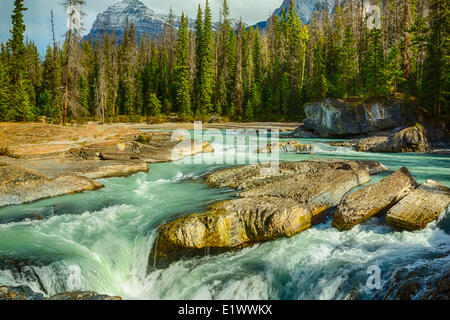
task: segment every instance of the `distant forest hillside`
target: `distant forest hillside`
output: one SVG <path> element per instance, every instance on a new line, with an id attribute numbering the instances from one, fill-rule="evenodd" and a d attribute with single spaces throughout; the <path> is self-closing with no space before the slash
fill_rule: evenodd
<path id="1" fill-rule="evenodd" d="M 299 120 L 304 112 L 303 107 L 306 102 L 332 98 L 382 99 L 397 96 L 413 102 L 425 115 L 439 117 L 449 114 L 450 71 L 449 47 L 450 3 L 446 0 L 404 0 L 372 1 L 379 4 L 381 11 L 380 29 L 370 28 L 373 16 L 367 16 L 360 0 L 334 1 L 333 14 L 328 10 L 315 10 L 308 25 L 301 20 L 292 1 L 290 8 L 272 17 L 266 31 L 248 29 L 242 24 L 235 30 L 230 22 L 230 11 L 225 0 L 223 4 L 221 23 L 214 32 L 209 3 L 199 9 L 192 29 L 184 14 L 178 22 L 165 25 L 162 33 L 156 37 L 142 37 L 138 44 L 135 25 L 129 24 L 120 42 L 112 35 L 105 34 L 99 41 L 83 40 L 74 25 L 67 32 L 65 41 L 62 45 L 55 42 L 47 48 L 45 56 L 41 58 L 33 42 L 24 42 L 25 25 L 23 20 L 24 0 L 15 0 L 15 8 L 12 16 L 11 39 L 0 47 L 0 121 L 33 121 L 45 116 L 47 120 L 56 123 L 90 119 L 102 121 L 140 121 L 144 117 L 156 119 L 165 115 L 177 116 L 183 120 L 202 119 L 215 115 L 241 121 L 262 120 Z M 65 5 L 83 8 L 85 0 L 66 0 Z"/>

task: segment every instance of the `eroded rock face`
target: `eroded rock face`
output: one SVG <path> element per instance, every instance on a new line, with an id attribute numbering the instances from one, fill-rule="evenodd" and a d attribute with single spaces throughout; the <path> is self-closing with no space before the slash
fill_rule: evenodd
<path id="1" fill-rule="evenodd" d="M 384 171 L 385 167 L 376 162 L 336 161 L 307 161 L 281 163 L 278 172 L 270 177 L 262 174 L 263 165 L 255 165 L 223 170 L 210 174 L 206 181 L 218 187 L 225 187 L 243 190 L 239 199 L 224 202 L 214 205 L 209 211 L 181 218 L 162 226 L 159 230 L 159 236 L 150 255 L 150 265 L 163 266 L 182 257 L 205 254 L 205 249 L 212 253 L 216 253 L 243 248 L 252 244 L 295 235 L 320 222 L 327 210 L 339 204 L 343 196 L 352 189 L 370 181 L 369 173 L 378 173 Z"/>
<path id="2" fill-rule="evenodd" d="M 363 152 L 392 153 L 419 152 L 424 153 L 429 152 L 433 149 L 427 136 L 426 129 L 422 126 L 417 126 L 404 129 L 399 132 L 395 133 L 390 136 L 376 136 L 360 140 L 356 145 L 356 150 Z"/>
<path id="3" fill-rule="evenodd" d="M 220 188 L 228 188 L 242 190 L 248 190 L 260 186 L 284 180 L 298 174 L 307 173 L 311 174 L 318 173 L 324 169 L 329 171 L 336 170 L 361 170 L 365 171 L 370 175 L 378 174 L 388 170 L 385 166 L 378 162 L 374 161 L 354 161 L 332 160 L 316 160 L 312 161 L 290 162 L 281 162 L 275 175 L 264 175 L 261 169 L 270 167 L 268 164 L 261 164 L 238 167 L 216 171 L 207 176 L 206 181 L 215 187 Z"/>
<path id="4" fill-rule="evenodd" d="M 450 207 L 450 188 L 443 185 L 438 182 L 431 180 L 429 180 L 403 199 L 396 205 L 387 212 L 386 219 L 387 223 L 398 229 L 412 231 L 424 229 L 427 225 L 435 220 Z"/>
<path id="5" fill-rule="evenodd" d="M 379 183 L 366 187 L 343 199 L 335 212 L 332 225 L 341 231 L 349 230 L 356 225 L 364 222 L 376 215 L 381 213 L 399 201 L 412 192 L 419 186 L 410 173 L 407 168 L 403 168 L 384 179 Z"/>
<path id="6" fill-rule="evenodd" d="M 309 228 L 312 223 L 312 214 L 308 209 L 292 200 L 285 200 L 280 198 L 260 197 L 239 199 L 220 203 L 215 205 L 206 213 L 197 214 L 182 218 L 163 226 L 159 230 L 159 236 L 150 256 L 150 262 L 156 262 L 156 266 L 163 266 L 182 257 L 202 255 L 207 250 L 211 253 L 219 253 L 231 250 L 244 248 L 258 242 L 271 240 L 281 237 L 291 236 Z"/>
<path id="7" fill-rule="evenodd" d="M 409 122 L 415 121 L 415 115 L 402 105 L 401 102 L 383 103 L 363 103 L 356 105 L 347 104 L 335 99 L 327 99 L 327 100 L 306 105 L 305 110 L 307 117 L 304 122 L 305 127 L 314 131 L 322 137 L 347 137 L 367 134 L 406 125 Z"/>
<path id="8" fill-rule="evenodd" d="M 31 202 L 41 199 L 49 198 L 67 194 L 96 190 L 102 188 L 103 185 L 95 181 L 85 177 L 71 175 L 49 178 L 34 171 L 22 167 L 3 163 L 0 166 L 0 207 Z"/>
<path id="9" fill-rule="evenodd" d="M 21 143 L 15 146 L 11 156 L 2 157 L 0 167 L 0 207 L 31 202 L 42 199 L 103 188 L 101 184 L 90 179 L 98 179 L 116 177 L 127 177 L 136 173 L 149 171 L 148 163 L 170 162 L 200 153 L 214 153 L 214 148 L 207 142 L 201 144 L 181 139 L 173 139 L 171 132 L 157 132 L 137 134 L 125 128 L 111 127 L 111 134 L 106 134 L 103 129 L 93 128 L 93 137 L 77 137 L 80 131 L 73 128 L 40 125 L 29 128 L 26 133 L 31 136 L 39 136 L 40 131 L 46 138 L 33 138 L 32 143 L 25 144 L 26 137 L 19 134 L 14 144 Z M 53 133 L 61 140 L 52 141 Z M 18 135 L 17 127 L 13 133 Z M 80 132 L 86 134 L 85 130 Z"/>

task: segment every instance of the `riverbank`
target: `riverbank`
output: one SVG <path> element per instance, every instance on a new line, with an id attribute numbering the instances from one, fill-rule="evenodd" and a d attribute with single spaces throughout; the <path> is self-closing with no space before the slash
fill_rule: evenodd
<path id="1" fill-rule="evenodd" d="M 48 298 L 61 292 L 92 291 L 129 299 L 364 299 L 423 299 L 441 296 L 433 294 L 447 280 L 445 273 L 450 268 L 448 214 L 429 224 L 424 230 L 413 232 L 395 232 L 384 222 L 384 218 L 376 217 L 345 232 L 335 229 L 330 218 L 290 238 L 284 238 L 253 245 L 241 251 L 233 251 L 217 256 L 208 254 L 206 248 L 201 256 L 179 260 L 162 269 L 148 270 L 155 262 L 149 254 L 157 241 L 159 227 L 177 219 L 201 212 L 207 212 L 211 205 L 234 199 L 235 190 L 212 188 L 203 182 L 204 177 L 224 168 L 225 164 L 193 164 L 204 155 L 198 154 L 190 161 L 181 163 L 167 162 L 150 164 L 150 173 L 141 172 L 128 177 L 100 179 L 105 188 L 96 191 L 43 200 L 29 204 L 8 207 L 0 210 L 0 255 L 29 260 L 17 273 L 10 267 L 0 268 L 0 284 L 12 287 L 25 285 Z M 383 154 L 359 152 L 324 144 L 324 139 L 300 140 L 301 144 L 312 144 L 314 154 L 280 153 L 280 161 L 311 161 L 317 159 L 367 160 L 381 162 L 390 171 L 370 178 L 374 185 L 403 166 L 407 166 L 418 183 L 423 184 L 430 178 L 450 186 L 449 158 L 445 156 L 418 154 Z M 381 267 L 382 290 L 372 291 L 366 288 L 368 268 L 374 265 Z M 238 156 L 240 151 L 233 143 L 224 145 L 213 143 L 214 157 L 219 160 L 224 154 Z"/>

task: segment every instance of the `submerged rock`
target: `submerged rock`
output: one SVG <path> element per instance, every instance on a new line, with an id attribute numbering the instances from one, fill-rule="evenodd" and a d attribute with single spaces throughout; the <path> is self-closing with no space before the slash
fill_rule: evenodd
<path id="1" fill-rule="evenodd" d="M 408 108 L 399 101 L 394 101 L 387 103 L 382 102 L 349 104 L 335 99 L 328 99 L 323 101 L 308 104 L 304 107 L 307 118 L 303 121 L 306 128 L 314 131 L 322 137 L 346 137 L 362 135 L 393 128 L 403 126 L 410 122 L 414 122 L 416 118 L 415 114 Z"/>
<path id="2" fill-rule="evenodd" d="M 412 231 L 424 229 L 427 225 L 435 220 L 450 207 L 450 188 L 443 185 L 438 182 L 431 180 L 429 180 L 407 196 L 387 212 L 386 219 L 387 223 L 396 228 L 404 230 Z"/>
<path id="3" fill-rule="evenodd" d="M 389 136 L 376 136 L 360 140 L 356 145 L 356 150 L 363 152 L 392 153 L 417 152 L 427 153 L 431 151 L 432 147 L 428 139 L 426 131 L 423 126 L 415 126 L 400 131 Z"/>
<path id="4" fill-rule="evenodd" d="M 403 168 L 384 179 L 379 183 L 366 187 L 343 199 L 335 212 L 332 225 L 341 231 L 349 230 L 356 225 L 364 222 L 376 215 L 385 212 L 392 206 L 416 189 L 419 185 L 411 175 L 407 168 Z"/>
<path id="5" fill-rule="evenodd" d="M 295 153 L 309 153 L 313 150 L 313 146 L 310 144 L 306 145 L 301 143 L 297 141 L 291 140 L 292 141 L 284 142 L 280 142 L 276 143 L 276 142 L 269 144 L 266 147 L 256 150 L 257 153 L 270 153 L 274 152 Z"/>
<path id="6" fill-rule="evenodd" d="M 218 187 L 226 187 L 244 190 L 240 195 L 241 199 L 222 202 L 213 206 L 209 211 L 180 218 L 160 227 L 159 236 L 150 255 L 150 265 L 162 266 L 186 256 L 202 255 L 206 252 L 217 253 L 238 249 L 257 243 L 295 235 L 322 221 L 327 210 L 339 204 L 343 196 L 352 189 L 370 181 L 369 173 L 378 173 L 384 171 L 385 167 L 375 162 L 337 161 L 307 161 L 281 163 L 276 175 L 266 176 L 261 171 L 263 164 L 222 170 L 214 173 L 207 178 L 208 182 Z"/>

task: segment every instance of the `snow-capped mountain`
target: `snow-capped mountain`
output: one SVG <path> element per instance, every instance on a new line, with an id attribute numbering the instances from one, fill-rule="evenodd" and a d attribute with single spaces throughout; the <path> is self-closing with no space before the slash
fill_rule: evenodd
<path id="1" fill-rule="evenodd" d="M 313 14 L 313 12 L 319 9 L 325 9 L 325 1 L 315 0 L 294 0 L 294 6 L 301 19 L 303 23 L 309 23 Z M 281 16 L 282 11 L 283 7 L 287 12 L 289 9 L 291 0 L 284 0 L 282 4 L 279 8 L 274 11 L 273 15 Z M 266 29 L 268 21 L 262 21 L 255 25 L 257 27 L 260 29 Z M 332 6 L 330 3 L 335 1 L 328 0 L 328 6 L 330 10 Z"/>
<path id="2" fill-rule="evenodd" d="M 128 18 L 129 25 L 134 24 L 138 40 L 141 36 L 146 35 L 155 36 L 161 33 L 165 24 L 169 22 L 169 14 L 159 14 L 154 12 L 139 0 L 124 0 L 109 7 L 106 11 L 99 14 L 96 19 L 89 34 L 85 37 L 88 38 L 90 35 L 94 40 L 101 39 L 104 32 L 116 34 L 118 39 L 122 38 Z M 236 29 L 240 21 L 235 20 L 230 21 Z M 189 23 L 191 28 L 194 28 L 195 20 L 190 18 Z M 180 20 L 180 16 L 174 16 L 176 27 Z"/>
<path id="3" fill-rule="evenodd" d="M 110 6 L 106 11 L 99 14 L 96 19 L 89 34 L 94 39 L 100 39 L 105 31 L 109 33 L 115 33 L 119 39 L 122 37 L 128 20 L 129 25 L 134 24 L 138 38 L 145 34 L 155 35 L 161 32 L 165 23 L 167 22 L 169 16 L 157 14 L 146 6 L 139 0 L 124 0 L 121 2 Z"/>

